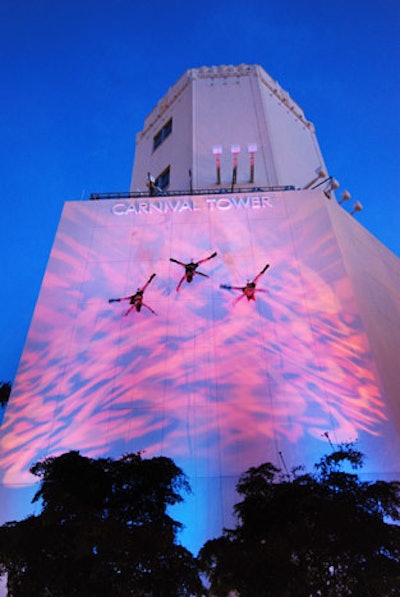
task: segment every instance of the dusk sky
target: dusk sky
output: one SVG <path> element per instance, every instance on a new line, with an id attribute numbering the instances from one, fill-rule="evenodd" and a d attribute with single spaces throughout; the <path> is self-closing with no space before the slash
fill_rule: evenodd
<path id="1" fill-rule="evenodd" d="M 71 0 L 1 0 L 0 7 L 1 82 L 0 109 L 1 137 L 0 184 L 2 204 L 1 235 L 2 287 L 0 297 L 0 380 L 13 381 L 38 294 L 64 201 L 88 199 L 91 192 L 128 191 L 136 136 L 154 105 L 188 68 L 226 64 L 259 64 L 292 96 L 315 126 L 318 140 L 329 171 L 365 209 L 355 217 L 396 255 L 400 256 L 400 194 L 397 182 L 400 171 L 400 41 L 400 3 L 396 0 L 366 1 L 358 0 L 293 0 L 203 1 Z"/>

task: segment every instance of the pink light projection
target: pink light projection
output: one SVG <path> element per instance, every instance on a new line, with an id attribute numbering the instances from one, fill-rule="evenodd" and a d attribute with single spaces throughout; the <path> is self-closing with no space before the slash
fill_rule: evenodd
<path id="1" fill-rule="evenodd" d="M 113 201 L 69 202 L 65 206 L 2 429 L 0 462 L 4 487 L 29 486 L 35 481 L 28 469 L 38 459 L 78 448 L 85 456 L 118 456 L 129 451 L 143 451 L 146 457 L 162 454 L 173 458 L 188 476 L 195 493 L 181 511 L 189 545 L 197 548 L 229 523 L 231 505 L 235 500 L 232 489 L 241 472 L 268 459 L 280 465 L 279 453 L 289 466 L 312 463 L 328 450 L 326 432 L 332 442 L 360 439 L 364 451 L 377 440 L 389 441 L 394 432 L 370 348 L 333 228 L 325 195 L 314 190 L 251 196 L 228 195 Z M 198 267 L 210 278 L 195 275 L 190 285 L 185 279 L 177 293 L 176 289 L 183 271 L 170 257 L 186 263 L 203 259 L 215 251 L 218 255 Z M 242 300 L 234 304 L 238 292 L 221 289 L 219 285 L 244 286 L 269 263 L 271 267 L 258 279 L 256 301 Z M 109 303 L 109 298 L 131 296 L 155 274 L 142 300 L 156 312 L 134 309 L 125 317 L 129 302 Z"/>

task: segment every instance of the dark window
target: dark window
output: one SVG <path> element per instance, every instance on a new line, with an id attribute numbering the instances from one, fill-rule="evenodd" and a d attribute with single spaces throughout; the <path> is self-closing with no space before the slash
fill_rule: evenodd
<path id="1" fill-rule="evenodd" d="M 170 179 L 170 166 L 168 166 L 157 178 L 155 182 L 155 186 L 162 190 L 166 189 L 169 185 Z"/>
<path id="2" fill-rule="evenodd" d="M 154 137 L 153 140 L 153 151 L 169 136 L 172 131 L 172 118 L 167 121 L 167 122 L 158 132 Z"/>

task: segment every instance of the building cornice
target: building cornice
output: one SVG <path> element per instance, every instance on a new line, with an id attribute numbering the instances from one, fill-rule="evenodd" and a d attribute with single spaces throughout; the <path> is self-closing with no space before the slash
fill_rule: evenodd
<path id="1" fill-rule="evenodd" d="M 269 91 L 287 110 L 291 111 L 296 118 L 300 120 L 303 125 L 314 132 L 314 127 L 312 123 L 305 118 L 304 113 L 300 107 L 280 85 L 263 68 L 258 65 L 253 65 L 241 64 L 236 66 L 232 65 L 225 65 L 206 67 L 206 66 L 194 69 L 187 70 L 180 78 L 167 92 L 164 96 L 158 103 L 146 119 L 143 130 L 138 135 L 139 138 L 143 138 L 154 128 L 158 128 L 163 117 L 166 112 L 174 102 L 178 99 L 193 80 L 200 79 L 208 79 L 212 81 L 218 79 L 237 78 L 253 76 L 258 78 L 261 82 Z"/>

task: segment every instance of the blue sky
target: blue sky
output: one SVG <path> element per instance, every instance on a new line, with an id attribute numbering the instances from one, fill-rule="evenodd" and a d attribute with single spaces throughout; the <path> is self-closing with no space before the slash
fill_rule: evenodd
<path id="1" fill-rule="evenodd" d="M 146 114 L 187 68 L 225 64 L 260 64 L 298 102 L 315 126 L 319 143 L 329 171 L 365 208 L 356 218 L 395 254 L 400 257 L 400 201 L 398 183 L 400 168 L 400 41 L 400 3 L 396 0 L 366 1 L 356 0 L 269 0 L 184 2 L 179 0 L 141 2 L 134 0 L 1 0 L 0 9 L 1 82 L 0 107 L 1 154 L 0 167 L 1 212 L 0 225 L 2 280 L 0 299 L 0 380 L 13 380 L 29 326 L 64 201 L 87 199 L 91 192 L 128 191 L 134 152 L 135 134 L 141 129 Z"/>

